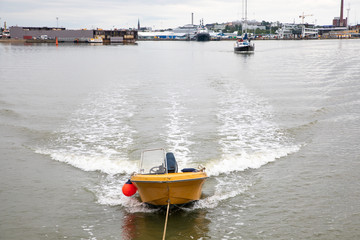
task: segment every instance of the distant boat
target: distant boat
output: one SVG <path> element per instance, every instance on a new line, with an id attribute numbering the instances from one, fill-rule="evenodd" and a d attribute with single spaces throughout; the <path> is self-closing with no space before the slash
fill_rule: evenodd
<path id="1" fill-rule="evenodd" d="M 0 31 L 0 38 L 10 38 L 10 33 L 9 29 L 4 29 L 2 33 Z"/>
<path id="2" fill-rule="evenodd" d="M 96 36 L 95 38 L 89 38 L 87 41 L 90 43 L 103 43 L 103 39 L 100 37 Z"/>
<path id="3" fill-rule="evenodd" d="M 201 22 L 200 25 L 187 24 L 187 25 L 180 27 L 176 28 L 173 30 L 174 34 L 185 34 L 188 40 L 206 41 L 210 41 L 212 37 L 211 36 L 211 35 L 206 27 L 205 28 Z"/>
<path id="4" fill-rule="evenodd" d="M 176 28 L 173 30 L 174 34 L 186 34 L 186 35 L 189 41 L 194 39 L 198 29 L 196 25 L 191 24 L 187 24 L 187 25 L 180 27 Z"/>
<path id="5" fill-rule="evenodd" d="M 242 34 L 241 38 L 239 38 L 235 44 L 234 48 L 234 52 L 243 53 L 253 53 L 255 49 L 255 46 L 251 41 L 248 36 L 247 29 L 247 0 L 245 0 L 245 15 L 243 27 L 243 32 L 245 28 L 245 32 Z"/>
<path id="6" fill-rule="evenodd" d="M 210 41 L 211 39 L 210 33 L 208 31 L 205 27 L 200 27 L 197 32 L 196 37 L 195 35 L 197 41 Z"/>
<path id="7" fill-rule="evenodd" d="M 255 46 L 248 37 L 247 33 L 245 33 L 243 37 L 239 38 L 235 44 L 234 49 L 235 52 L 247 53 L 251 53 L 254 52 Z"/>
<path id="8" fill-rule="evenodd" d="M 211 39 L 211 38 L 210 34 L 208 30 L 204 25 L 204 20 L 202 20 L 204 19 L 200 20 L 200 24 L 197 31 L 196 36 L 195 36 L 197 41 L 210 41 Z"/>
<path id="9" fill-rule="evenodd" d="M 124 184 L 123 189 L 124 195 L 129 196 L 134 195 L 138 190 L 142 202 L 152 205 L 159 206 L 165 206 L 169 204 L 174 205 L 183 205 L 200 199 L 202 191 L 202 187 L 205 181 L 208 177 L 205 172 L 205 168 L 198 169 L 190 168 L 186 168 L 178 172 L 178 166 L 173 153 L 170 152 L 166 153 L 164 149 L 152 149 L 143 151 L 141 157 L 140 169 L 138 173 L 134 173 L 128 182 Z"/>

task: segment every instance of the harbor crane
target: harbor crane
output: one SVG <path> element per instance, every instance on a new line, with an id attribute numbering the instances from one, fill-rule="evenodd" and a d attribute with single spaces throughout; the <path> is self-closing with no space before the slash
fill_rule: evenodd
<path id="1" fill-rule="evenodd" d="M 303 11 L 303 14 L 298 17 L 301 18 L 302 18 L 302 24 L 304 24 L 304 18 L 308 16 L 313 16 L 313 14 L 309 14 L 305 15 Z"/>

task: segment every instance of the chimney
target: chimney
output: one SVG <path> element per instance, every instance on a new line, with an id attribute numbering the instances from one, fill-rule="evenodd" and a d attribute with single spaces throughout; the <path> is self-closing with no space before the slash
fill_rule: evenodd
<path id="1" fill-rule="evenodd" d="M 190 14 L 192 15 L 191 23 L 193 26 L 193 19 L 194 13 Z"/>
<path id="2" fill-rule="evenodd" d="M 343 8 L 344 0 L 341 0 L 341 4 L 340 15 L 340 27 L 343 27 L 344 26 L 343 13 Z"/>

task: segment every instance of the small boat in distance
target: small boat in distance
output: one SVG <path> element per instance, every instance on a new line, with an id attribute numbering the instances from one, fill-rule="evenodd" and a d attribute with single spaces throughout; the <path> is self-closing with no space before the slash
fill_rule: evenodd
<path id="1" fill-rule="evenodd" d="M 87 41 L 87 42 L 92 43 L 103 43 L 103 39 L 99 36 L 97 36 L 93 38 L 89 38 Z"/>
<path id="2" fill-rule="evenodd" d="M 251 41 L 248 36 L 247 29 L 247 0 L 243 0 L 243 5 L 245 1 L 245 7 L 243 8 L 245 11 L 245 16 L 242 28 L 243 33 L 241 38 L 236 41 L 234 48 L 234 52 L 239 53 L 253 53 L 255 48 L 255 46 Z"/>
<path id="3" fill-rule="evenodd" d="M 189 168 L 182 169 L 179 173 L 177 163 L 173 153 L 167 152 L 162 148 L 160 149 L 156 149 L 144 150 L 141 155 L 140 169 L 138 173 L 133 174 L 128 182 L 123 186 L 123 193 L 128 196 L 134 194 L 136 190 L 128 194 L 124 192 L 124 188 L 127 185 L 132 188 L 131 184 L 135 185 L 139 193 L 142 202 L 152 205 L 159 206 L 165 206 L 169 204 L 174 205 L 183 205 L 200 199 L 202 191 L 202 187 L 205 181 L 208 177 L 204 168 L 199 169 Z"/>

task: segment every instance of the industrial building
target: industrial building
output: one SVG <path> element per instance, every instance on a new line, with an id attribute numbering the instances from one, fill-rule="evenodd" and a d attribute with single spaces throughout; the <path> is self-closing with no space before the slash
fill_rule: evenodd
<path id="1" fill-rule="evenodd" d="M 40 40 L 49 39 L 53 39 L 57 38 L 59 42 L 91 42 L 91 39 L 95 38 L 100 39 L 105 43 L 110 43 L 114 42 L 123 43 L 132 43 L 136 41 L 138 37 L 138 32 L 135 30 L 105 30 L 101 29 L 89 30 L 85 29 L 77 30 L 68 30 L 64 28 L 34 27 L 24 27 L 14 26 L 10 28 L 10 35 L 12 39 Z"/>
<path id="2" fill-rule="evenodd" d="M 348 26 L 348 17 L 344 18 L 344 13 L 343 15 L 344 7 L 344 0 L 340 0 L 340 17 L 334 17 L 332 25 L 326 25 L 321 27 L 308 24 L 284 24 L 277 32 L 280 39 L 308 39 L 323 38 L 327 39 L 350 38 L 360 38 L 360 25 L 352 26 Z M 308 15 L 303 15 L 299 16 L 304 20 L 305 16 L 312 16 L 312 14 Z"/>
<path id="3" fill-rule="evenodd" d="M 333 20 L 333 26 L 338 27 L 347 27 L 348 23 L 347 25 L 348 18 L 346 16 L 345 20 L 343 14 L 344 4 L 344 0 L 341 0 L 340 13 L 340 17 L 335 17 Z"/>

